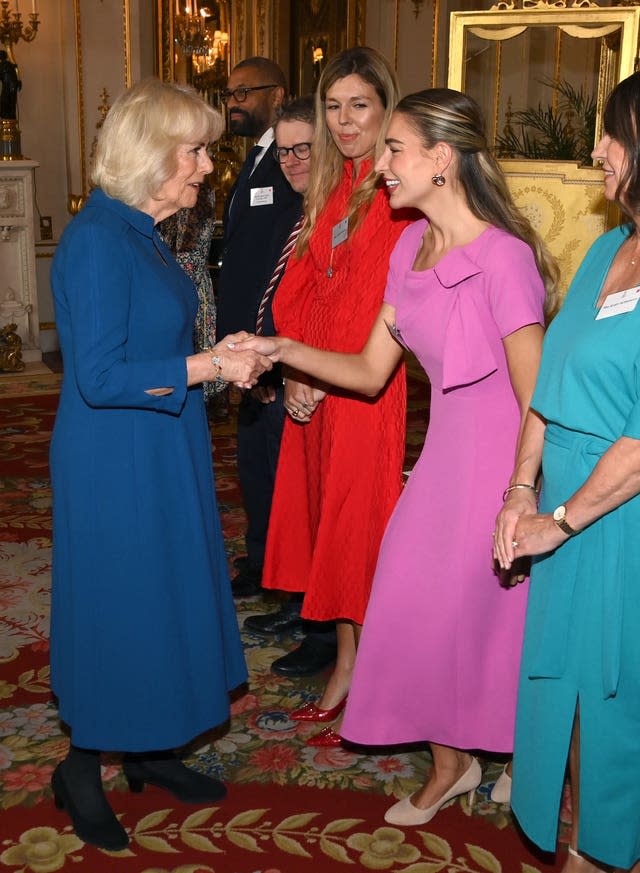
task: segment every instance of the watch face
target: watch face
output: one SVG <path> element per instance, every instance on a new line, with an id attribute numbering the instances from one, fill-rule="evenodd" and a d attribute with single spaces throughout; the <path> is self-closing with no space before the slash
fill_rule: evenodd
<path id="1" fill-rule="evenodd" d="M 560 505 L 554 510 L 553 515 L 553 519 L 556 521 L 560 521 L 564 520 L 566 512 L 566 508 L 564 505 Z"/>

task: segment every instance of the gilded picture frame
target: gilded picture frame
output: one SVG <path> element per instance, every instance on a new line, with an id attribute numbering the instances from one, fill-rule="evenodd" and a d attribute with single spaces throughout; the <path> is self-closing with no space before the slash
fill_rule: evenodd
<path id="1" fill-rule="evenodd" d="M 227 0 L 230 23 L 230 62 L 232 66 L 245 57 L 255 54 L 263 54 L 271 57 L 282 65 L 286 72 L 291 45 L 296 44 L 301 35 L 289 33 L 287 24 L 291 19 L 291 4 L 298 0 Z M 176 76 L 174 36 L 174 23 L 176 0 L 155 0 L 155 64 L 157 75 L 164 81 L 174 81 Z M 336 49 L 341 49 L 351 45 L 363 44 L 365 39 L 366 0 L 346 0 L 344 15 L 344 45 L 340 44 Z M 290 80 L 297 86 L 301 84 L 298 71 L 291 70 Z"/>
<path id="2" fill-rule="evenodd" d="M 544 78 L 550 82 L 572 77 L 580 84 L 593 80 L 593 94 L 597 100 L 595 142 L 600 138 L 602 112 L 607 95 L 617 82 L 634 72 L 640 23 L 640 8 L 629 6 L 597 7 L 586 0 L 571 6 L 539 0 L 523 0 L 523 8 L 515 8 L 514 4 L 500 3 L 487 11 L 451 12 L 450 20 L 448 87 L 471 93 L 480 103 L 487 121 L 490 143 L 500 133 L 505 121 L 505 111 L 526 108 L 516 101 L 525 99 L 531 107 L 554 99 L 541 83 L 534 96 L 526 87 L 516 85 L 532 74 L 527 68 L 527 55 L 522 51 L 516 64 L 506 62 L 507 51 L 523 34 L 530 39 L 548 37 L 547 58 L 544 69 Z M 467 73 L 484 49 L 488 59 L 487 74 L 480 75 L 476 72 L 472 81 L 467 81 Z M 586 64 L 584 71 L 578 68 L 583 56 Z M 473 91 L 482 90 L 483 100 Z M 510 76 L 511 88 L 505 86 Z"/>

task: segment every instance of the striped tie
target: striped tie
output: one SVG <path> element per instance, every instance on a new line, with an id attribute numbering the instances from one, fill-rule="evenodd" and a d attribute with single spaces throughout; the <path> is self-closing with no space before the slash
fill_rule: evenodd
<path id="1" fill-rule="evenodd" d="M 284 271 L 288 260 L 296 244 L 302 225 L 304 216 L 301 216 L 292 229 L 288 238 L 284 246 L 269 283 L 264 293 L 259 306 L 257 316 L 255 334 L 260 335 L 263 331 L 263 325 L 265 310 L 271 298 L 272 294 Z"/>

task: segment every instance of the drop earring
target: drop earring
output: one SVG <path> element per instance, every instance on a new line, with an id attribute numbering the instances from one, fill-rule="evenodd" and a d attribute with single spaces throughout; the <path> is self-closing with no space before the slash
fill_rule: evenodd
<path id="1" fill-rule="evenodd" d="M 444 186 L 446 181 L 445 177 L 440 173 L 438 173 L 433 176 L 431 180 L 434 185 L 438 187 Z"/>

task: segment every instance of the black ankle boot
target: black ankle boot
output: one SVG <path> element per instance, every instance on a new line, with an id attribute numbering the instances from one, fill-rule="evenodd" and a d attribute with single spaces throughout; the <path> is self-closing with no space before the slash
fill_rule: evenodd
<path id="1" fill-rule="evenodd" d="M 131 792 L 142 792 L 146 783 L 165 789 L 183 803 L 204 803 L 217 802 L 226 796 L 226 787 L 219 781 L 186 767 L 173 752 L 151 752 L 138 755 L 128 754 L 124 757 L 123 768 Z"/>
<path id="2" fill-rule="evenodd" d="M 125 830 L 114 814 L 106 798 L 101 781 L 99 752 L 91 750 L 83 750 L 71 745 L 68 756 L 54 771 L 51 781 L 56 807 L 66 811 L 70 817 L 76 834 L 84 842 L 105 850 L 116 851 L 124 849 L 130 842 Z"/>

